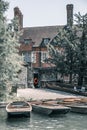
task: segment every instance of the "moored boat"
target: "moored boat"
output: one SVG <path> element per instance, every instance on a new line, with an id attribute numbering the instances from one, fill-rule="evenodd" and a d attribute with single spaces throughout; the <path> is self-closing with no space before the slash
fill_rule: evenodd
<path id="1" fill-rule="evenodd" d="M 71 112 L 84 114 L 87 114 L 87 105 L 81 104 L 76 104 L 72 105 L 67 105 L 71 108 Z"/>
<path id="2" fill-rule="evenodd" d="M 12 117 L 23 116 L 30 117 L 30 112 L 31 114 L 32 107 L 28 102 L 22 101 L 15 101 L 11 103 L 10 103 L 6 106 L 6 110 L 8 115 L 8 117 Z"/>
<path id="3" fill-rule="evenodd" d="M 48 115 L 57 114 L 65 114 L 69 112 L 71 110 L 69 109 L 71 108 L 60 105 L 52 105 L 45 103 L 41 103 L 43 104 L 32 104 L 32 111 L 42 114 Z"/>

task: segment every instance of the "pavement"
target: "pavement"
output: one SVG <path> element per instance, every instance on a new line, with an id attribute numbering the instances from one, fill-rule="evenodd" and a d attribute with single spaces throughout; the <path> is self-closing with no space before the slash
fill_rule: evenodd
<path id="1" fill-rule="evenodd" d="M 29 88 L 25 88 L 23 89 L 18 89 L 17 92 L 17 97 L 24 98 L 28 100 L 30 99 L 34 100 L 38 100 L 51 99 L 63 98 L 67 98 L 76 97 L 76 96 L 71 95 L 67 93 L 67 94 L 62 93 L 60 92 L 54 91 L 47 89 L 41 89 Z"/>

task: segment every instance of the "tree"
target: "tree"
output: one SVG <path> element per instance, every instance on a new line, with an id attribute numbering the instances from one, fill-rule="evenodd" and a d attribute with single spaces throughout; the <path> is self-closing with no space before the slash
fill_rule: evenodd
<path id="1" fill-rule="evenodd" d="M 51 41 L 51 43 L 47 45 L 47 47 L 49 54 L 49 58 L 45 59 L 45 62 L 50 63 L 55 65 L 57 72 L 61 73 L 61 75 L 62 77 L 65 73 L 65 67 L 64 60 L 65 58 L 64 53 L 63 53 L 59 50 L 59 46 L 56 45 L 56 48 L 55 45 L 50 44 L 55 42 Z"/>
<path id="2" fill-rule="evenodd" d="M 84 79 L 87 75 L 87 13 L 84 15 L 83 16 L 79 13 L 74 16 L 76 16 L 76 20 L 77 24 L 76 27 L 77 25 L 79 39 L 78 48 L 78 56 L 77 54 L 78 58 L 78 62 L 79 60 L 78 65 L 78 85 L 81 86 L 83 85 L 84 81 Z"/>
<path id="3" fill-rule="evenodd" d="M 75 64 L 76 58 L 76 54 L 77 42 L 74 42 L 77 40 L 76 33 L 76 28 L 72 26 L 73 27 L 69 26 L 65 26 L 61 29 L 60 29 L 56 37 L 51 41 L 50 45 L 48 44 L 50 46 L 47 46 L 48 50 L 51 53 L 49 53 L 51 57 L 50 58 L 50 62 L 55 64 L 58 71 L 60 73 L 63 75 L 69 75 L 69 83 L 72 83 L 72 79 L 73 73 L 77 72 L 75 70 L 76 62 Z"/>
<path id="4" fill-rule="evenodd" d="M 60 73 L 68 74 L 70 78 L 69 81 L 69 83 L 72 83 L 73 79 L 73 75 L 78 75 L 78 85 L 81 86 L 83 85 L 83 81 L 84 79 L 87 75 L 87 14 L 81 16 L 81 14 L 79 13 L 75 15 L 76 17 L 76 25 L 68 26 L 70 25 L 65 26 L 59 30 L 58 34 L 55 37 L 47 46 L 49 54 L 50 54 L 50 59 L 47 60 L 51 63 L 54 63 L 57 68 L 59 68 L 56 70 L 60 71 Z M 62 53 L 59 53 L 59 49 L 55 49 L 58 48 L 62 48 L 60 49 Z"/>
<path id="5" fill-rule="evenodd" d="M 77 31 L 75 26 L 65 26 L 63 29 L 63 41 L 62 39 L 63 43 L 62 41 L 62 46 L 64 50 L 65 60 L 64 58 L 64 63 L 66 68 L 66 72 L 69 76 L 69 83 L 72 83 L 73 79 L 73 74 L 74 76 L 77 72 L 77 64 L 78 60 L 77 59 L 77 55 L 78 41 Z"/>
<path id="6" fill-rule="evenodd" d="M 2 0 L 0 2 L 0 87 L 2 91 L 3 89 L 3 93 L 7 94 L 7 90 L 9 90 L 9 86 L 10 86 L 15 83 L 17 82 L 18 71 L 20 70 L 22 66 L 21 65 L 22 61 L 21 60 L 21 56 L 19 56 L 18 48 L 20 44 L 19 45 L 20 30 L 19 32 L 18 22 L 17 18 L 14 18 L 9 25 L 9 22 L 8 24 L 5 16 L 4 18 L 4 14 L 5 12 L 8 8 L 8 3 Z"/>

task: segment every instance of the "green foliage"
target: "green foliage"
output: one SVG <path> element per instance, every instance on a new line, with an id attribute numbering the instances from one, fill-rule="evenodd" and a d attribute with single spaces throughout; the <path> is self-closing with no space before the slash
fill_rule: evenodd
<path id="1" fill-rule="evenodd" d="M 69 80 L 71 84 L 73 80 L 73 75 L 78 75 L 78 85 L 82 86 L 83 84 L 83 80 L 87 75 L 87 14 L 81 16 L 81 14 L 79 13 L 75 15 L 77 24 L 76 25 L 68 26 L 70 25 L 65 26 L 59 30 L 57 35 L 55 37 L 47 46 L 50 57 L 50 58 L 45 61 L 55 64 L 56 67 L 58 72 L 59 72 L 63 75 L 69 75 L 70 79 Z"/>
<path id="2" fill-rule="evenodd" d="M 0 89 L 4 89 L 4 91 L 2 92 L 6 93 L 7 89 L 9 92 L 9 87 L 10 89 L 11 85 L 15 83 L 16 84 L 18 80 L 18 71 L 21 69 L 22 65 L 21 67 L 22 62 L 21 57 L 18 53 L 19 53 L 18 49 L 20 44 L 19 43 L 19 38 L 21 34 L 20 30 L 19 32 L 18 19 L 16 18 L 14 18 L 9 25 L 6 20 L 6 17 L 3 16 L 5 15 L 4 14 L 8 7 L 8 3 L 1 0 L 0 5 L 0 15 L 1 19 L 0 20 Z M 4 17 L 4 20 L 3 19 Z"/>
<path id="3" fill-rule="evenodd" d="M 4 20 L 4 18 L 5 18 L 3 14 L 6 12 L 9 6 L 9 3 L 4 1 L 5 0 L 0 0 L 0 20 Z"/>
<path id="4" fill-rule="evenodd" d="M 83 80 L 84 82 L 85 77 L 87 77 L 87 13 L 84 15 L 82 17 L 80 13 L 79 13 L 74 16 L 76 16 L 77 26 L 77 27 L 79 31 L 78 35 L 79 37 L 78 52 L 78 62 L 79 60 L 78 69 L 78 78 L 79 76 L 78 81 L 78 85 L 81 86 L 83 85 Z"/>

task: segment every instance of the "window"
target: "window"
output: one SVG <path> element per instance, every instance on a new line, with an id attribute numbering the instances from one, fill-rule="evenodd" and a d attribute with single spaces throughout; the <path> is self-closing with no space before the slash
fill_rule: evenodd
<path id="1" fill-rule="evenodd" d="M 23 61 L 29 63 L 27 62 L 31 62 L 31 53 L 27 52 L 24 52 L 22 53 Z"/>
<path id="2" fill-rule="evenodd" d="M 41 62 L 44 63 L 46 61 L 44 61 L 47 57 L 48 59 L 48 53 L 46 52 L 41 52 Z"/>
<path id="3" fill-rule="evenodd" d="M 32 62 L 32 63 L 36 63 L 36 52 L 33 51 L 32 54 L 31 58 Z"/>
<path id="4" fill-rule="evenodd" d="M 30 39 L 24 39 L 24 43 L 27 44 L 31 43 L 32 40 Z"/>
<path id="5" fill-rule="evenodd" d="M 50 39 L 48 38 L 44 38 L 43 40 L 44 44 L 47 44 L 48 43 Z"/>

